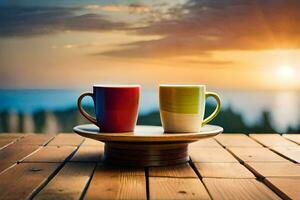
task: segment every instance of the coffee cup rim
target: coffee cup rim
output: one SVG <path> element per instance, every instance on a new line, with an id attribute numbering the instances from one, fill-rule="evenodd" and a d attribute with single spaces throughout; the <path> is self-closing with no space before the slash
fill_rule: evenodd
<path id="1" fill-rule="evenodd" d="M 160 87 L 206 87 L 206 85 L 202 85 L 190 84 L 159 84 Z"/>
<path id="2" fill-rule="evenodd" d="M 108 88 L 138 88 L 136 87 L 140 88 L 142 86 L 140 85 L 135 85 L 137 84 L 133 85 L 129 85 L 123 84 L 125 85 L 119 84 L 94 84 L 93 87 L 97 87 Z"/>

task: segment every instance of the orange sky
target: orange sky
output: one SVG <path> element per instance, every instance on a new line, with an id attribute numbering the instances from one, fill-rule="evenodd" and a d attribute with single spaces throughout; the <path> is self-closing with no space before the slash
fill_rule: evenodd
<path id="1" fill-rule="evenodd" d="M 88 1 L 82 5 L 63 5 L 56 7 L 49 5 L 37 6 L 13 5 L 0 5 L 0 24 L 3 28 L 0 32 L 0 88 L 83 88 L 96 83 L 139 83 L 146 87 L 153 87 L 157 84 L 162 83 L 207 84 L 211 87 L 223 89 L 267 89 L 300 90 L 300 18 L 300 2 L 288 0 L 247 1 L 240 0 L 233 4 L 220 0 L 211 3 L 193 1 L 166 2 L 161 5 L 149 2 L 129 3 L 119 1 L 114 3 L 98 4 Z"/>

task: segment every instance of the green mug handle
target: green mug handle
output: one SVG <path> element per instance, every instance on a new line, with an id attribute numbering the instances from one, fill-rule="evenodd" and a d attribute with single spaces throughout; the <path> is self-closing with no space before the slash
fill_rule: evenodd
<path id="1" fill-rule="evenodd" d="M 203 120 L 202 125 L 202 126 L 206 124 L 215 118 L 220 111 L 221 105 L 221 100 L 218 94 L 217 94 L 213 92 L 206 92 L 205 95 L 206 100 L 209 97 L 214 97 L 217 103 L 216 107 L 212 114 Z"/>

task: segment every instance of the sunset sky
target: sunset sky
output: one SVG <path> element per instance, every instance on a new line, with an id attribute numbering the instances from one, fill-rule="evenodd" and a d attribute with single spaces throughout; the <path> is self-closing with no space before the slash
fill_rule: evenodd
<path id="1" fill-rule="evenodd" d="M 223 89 L 247 89 L 300 90 L 300 0 L 225 0 L 129 1 L 110 1 L 82 0 L 70 1 L 55 0 L 47 1 L 23 0 L 21 1 L 0 1 L 0 88 L 83 88 L 96 83 L 138 83 L 145 87 L 153 87 L 160 83 L 207 84 L 211 87 Z"/>

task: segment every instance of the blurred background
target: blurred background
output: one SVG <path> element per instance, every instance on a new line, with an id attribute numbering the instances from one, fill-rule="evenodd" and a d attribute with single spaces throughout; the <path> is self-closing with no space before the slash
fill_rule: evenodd
<path id="1" fill-rule="evenodd" d="M 230 1 L 218 0 L 178 0 L 152 1 L 148 0 L 136 1 L 125 0 L 101 1 L 92 0 L 70 1 L 53 0 L 49 1 L 22 0 L 24 1 L 0 1 L 0 132 L 26 132 L 44 133 L 71 132 L 74 125 L 87 122 L 80 115 L 76 107 L 77 98 L 83 91 L 92 91 L 92 84 L 142 84 L 142 92 L 138 124 L 160 125 L 158 106 L 158 87 L 159 83 L 172 84 L 206 84 L 208 90 L 219 93 L 223 102 L 222 110 L 218 117 L 211 123 L 223 126 L 226 132 L 247 133 L 261 132 L 300 133 L 300 1 L 290 0 L 234 0 Z M 91 114 L 93 112 L 93 101 L 87 98 L 84 104 Z M 210 99 L 207 104 L 206 115 L 213 111 L 215 103 Z"/>

